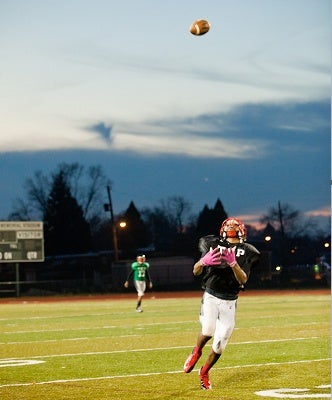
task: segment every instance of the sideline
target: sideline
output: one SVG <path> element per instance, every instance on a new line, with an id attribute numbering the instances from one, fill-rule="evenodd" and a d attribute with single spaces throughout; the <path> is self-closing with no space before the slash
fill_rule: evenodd
<path id="1" fill-rule="evenodd" d="M 137 296 L 134 292 L 129 292 L 125 293 L 92 294 L 72 295 L 39 296 L 30 296 L 14 297 L 0 298 L 0 304 L 18 304 L 22 303 L 27 304 L 39 303 L 58 302 L 85 301 L 90 301 L 131 300 Z M 291 296 L 291 297 L 299 295 L 331 295 L 331 288 L 299 289 L 272 289 L 252 289 L 247 289 L 243 292 L 241 292 L 239 297 L 264 296 Z M 145 294 L 146 299 L 153 299 L 190 298 L 195 297 L 201 298 L 203 293 L 201 289 L 190 291 L 176 291 L 160 292 L 148 290 Z"/>

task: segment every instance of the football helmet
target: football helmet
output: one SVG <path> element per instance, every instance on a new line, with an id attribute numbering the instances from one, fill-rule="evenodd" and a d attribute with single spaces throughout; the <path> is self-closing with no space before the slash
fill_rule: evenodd
<path id="1" fill-rule="evenodd" d="M 240 243 L 246 240 L 247 232 L 246 228 L 242 221 L 236 218 L 232 217 L 230 217 L 223 221 L 220 231 L 220 235 L 223 239 L 232 238 L 236 238 L 236 237 L 240 239 Z"/>

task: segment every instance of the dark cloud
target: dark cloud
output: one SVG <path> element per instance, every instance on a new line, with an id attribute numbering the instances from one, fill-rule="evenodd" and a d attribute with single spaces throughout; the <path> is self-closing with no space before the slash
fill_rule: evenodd
<path id="1" fill-rule="evenodd" d="M 331 109 L 329 101 L 314 102 L 273 104 L 247 104 L 236 107 L 231 111 L 226 113 L 202 115 L 186 122 L 195 128 L 195 125 L 206 126 L 207 133 L 212 136 L 221 136 L 228 139 L 242 139 L 246 141 L 255 140 L 261 140 L 270 144 L 268 155 L 277 152 L 281 149 L 293 149 L 305 151 L 320 151 L 330 138 L 331 116 Z"/>
<path id="2" fill-rule="evenodd" d="M 88 126 L 88 130 L 94 132 L 95 132 L 102 136 L 103 139 L 110 141 L 112 141 L 112 128 L 114 128 L 110 125 L 107 125 L 103 122 L 99 122 L 89 127 Z"/>

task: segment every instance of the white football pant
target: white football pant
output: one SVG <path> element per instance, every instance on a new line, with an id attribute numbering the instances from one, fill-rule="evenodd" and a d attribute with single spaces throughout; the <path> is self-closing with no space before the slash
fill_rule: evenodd
<path id="1" fill-rule="evenodd" d="M 235 320 L 237 300 L 223 300 L 205 292 L 202 301 L 200 317 L 200 321 L 202 328 L 202 335 L 213 337 L 212 349 L 217 354 L 222 354 L 233 331 L 235 326 Z"/>

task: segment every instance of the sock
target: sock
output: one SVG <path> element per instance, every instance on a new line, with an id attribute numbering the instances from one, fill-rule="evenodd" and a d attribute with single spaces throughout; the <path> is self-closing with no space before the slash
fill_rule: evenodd
<path id="1" fill-rule="evenodd" d="M 205 363 L 201 369 L 200 372 L 201 375 L 204 375 L 208 373 L 211 368 L 211 365 L 207 363 Z"/>
<path id="2" fill-rule="evenodd" d="M 210 359 L 211 365 L 207 360 L 206 362 L 201 369 L 200 373 L 203 375 L 207 374 L 212 367 L 218 360 L 220 358 L 221 354 L 218 354 L 214 353 L 214 359 L 211 361 Z"/>

